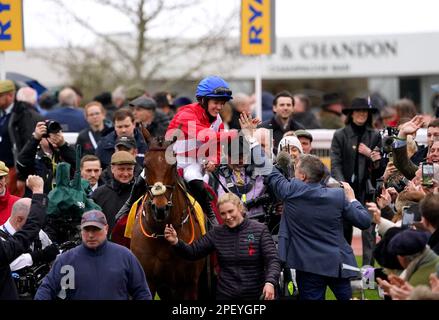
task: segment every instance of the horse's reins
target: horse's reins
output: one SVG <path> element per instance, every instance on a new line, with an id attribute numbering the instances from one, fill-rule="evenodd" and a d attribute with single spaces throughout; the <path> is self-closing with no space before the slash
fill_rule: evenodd
<path id="1" fill-rule="evenodd" d="M 139 221 L 141 229 L 142 232 L 145 237 L 150 238 L 155 238 L 164 237 L 164 234 L 158 234 L 156 233 L 148 234 L 143 225 L 142 218 L 142 216 L 146 217 L 144 206 L 144 204 L 147 198 L 148 198 L 146 194 L 144 198 L 142 201 L 141 207 L 142 209 L 142 213 L 139 217 Z M 191 211 L 189 207 L 188 208 L 188 213 L 181 223 L 179 225 L 175 226 L 175 229 L 182 227 L 183 227 L 183 225 L 189 221 L 191 226 L 191 238 L 188 244 L 190 244 L 194 241 L 195 235 L 194 224 L 192 220 Z"/>
<path id="2" fill-rule="evenodd" d="M 145 229 L 142 222 L 142 216 L 146 217 L 144 206 L 145 202 L 148 198 L 148 194 L 151 193 L 153 197 L 157 195 L 162 195 L 160 194 L 155 194 L 152 188 L 156 185 L 147 185 L 148 193 L 144 197 L 141 204 L 142 213 L 139 217 L 139 221 L 142 233 L 145 237 L 150 238 L 155 238 L 164 237 L 164 234 L 158 234 L 156 233 L 148 234 Z M 187 211 L 188 213 L 181 223 L 174 228 L 179 228 L 189 221 L 191 226 L 191 238 L 188 244 L 190 244 L 194 241 L 195 235 L 194 224 L 192 220 L 191 211 L 188 205 Z M 163 148 L 153 148 L 148 151 L 163 151 Z M 164 188 L 165 186 L 165 190 L 162 194 L 166 193 L 166 187 L 173 188 L 175 186 L 163 185 Z M 177 181 L 177 185 L 184 191 L 184 190 Z M 171 194 L 170 200 L 172 204 L 172 192 Z"/>

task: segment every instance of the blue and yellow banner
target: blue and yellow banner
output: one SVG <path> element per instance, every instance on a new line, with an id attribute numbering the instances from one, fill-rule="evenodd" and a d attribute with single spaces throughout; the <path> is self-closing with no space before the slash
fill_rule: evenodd
<path id="1" fill-rule="evenodd" d="M 23 17 L 22 0 L 0 0 L 0 51 L 23 51 L 24 49 Z"/>
<path id="2" fill-rule="evenodd" d="M 242 0 L 241 5 L 241 54 L 246 55 L 254 55 L 271 54 L 274 52 L 275 44 L 275 0 Z"/>

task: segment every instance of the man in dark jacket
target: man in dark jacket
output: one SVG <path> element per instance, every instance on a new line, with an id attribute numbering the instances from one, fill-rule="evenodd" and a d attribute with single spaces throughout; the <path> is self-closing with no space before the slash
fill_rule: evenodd
<path id="1" fill-rule="evenodd" d="M 134 169 L 136 162 L 134 157 L 129 153 L 125 151 L 118 151 L 113 154 L 111 158 L 111 165 L 112 179 L 108 181 L 105 185 L 98 187 L 92 195 L 92 199 L 101 207 L 106 216 L 110 230 L 113 230 L 115 222 L 115 217 L 117 213 L 124 204 L 130 195 L 133 182 L 134 182 Z"/>
<path id="2" fill-rule="evenodd" d="M 121 136 L 116 139 L 115 148 L 115 152 L 120 151 L 125 151 L 131 153 L 135 158 L 138 153 L 135 139 L 132 137 L 125 136 Z M 104 171 L 103 169 L 101 176 L 102 184 L 106 184 L 106 183 L 111 181 L 113 177 L 112 175 L 111 166 L 108 166 Z M 134 169 L 134 177 L 137 177 L 143 171 L 143 166 L 136 162 Z"/>
<path id="3" fill-rule="evenodd" d="M 352 249 L 343 237 L 343 220 L 347 220 L 360 229 L 367 229 L 371 223 L 371 217 L 364 207 L 355 199 L 355 195 L 349 184 L 343 183 L 344 188 L 327 188 L 320 183 L 325 173 L 325 167 L 319 158 L 313 155 L 301 155 L 295 169 L 295 177 L 289 181 L 275 168 L 267 178 L 268 185 L 274 192 L 280 200 L 284 201 L 284 208 L 279 231 L 279 247 L 280 257 L 286 264 L 290 268 L 296 269 L 296 276 L 299 292 L 299 298 L 303 300 L 324 300 L 326 288 L 328 285 L 339 300 L 350 300 L 352 293 L 349 279 L 358 276 L 358 272 L 354 271 L 357 265 Z"/>
<path id="4" fill-rule="evenodd" d="M 45 221 L 47 204 L 47 198 L 43 191 L 43 181 L 41 177 L 35 176 L 29 176 L 27 180 L 27 186 L 33 191 L 32 202 L 29 216 L 27 219 L 22 229 L 4 241 L 0 240 L 0 300 L 9 300 L 18 299 L 18 295 L 16 287 L 11 276 L 10 263 L 27 250 L 32 240 L 36 238 Z"/>
<path id="5" fill-rule="evenodd" d="M 117 244 L 107 241 L 108 225 L 104 214 L 96 209 L 83 213 L 81 221 L 81 230 L 82 244 L 60 255 L 56 260 L 50 272 L 44 279 L 35 296 L 35 300 L 54 300 L 58 298 L 70 300 L 127 300 L 131 298 L 135 300 L 151 300 L 152 298 L 142 267 L 137 259 L 130 250 Z"/>
<path id="6" fill-rule="evenodd" d="M 165 114 L 157 109 L 157 103 L 152 99 L 144 96 L 140 96 L 129 103 L 129 106 L 133 108 L 133 112 L 135 120 L 135 122 L 141 125 L 146 128 L 153 137 L 164 136 L 170 121 L 169 117 Z"/>
<path id="7" fill-rule="evenodd" d="M 286 91 L 282 91 L 276 95 L 273 101 L 273 111 L 275 114 L 271 119 L 264 122 L 258 127 L 265 128 L 273 130 L 273 135 L 274 143 L 273 150 L 276 155 L 277 153 L 277 148 L 285 132 L 289 131 L 293 131 L 301 129 L 305 129 L 302 125 L 293 119 L 294 103 L 294 98 L 290 93 Z"/>
<path id="8" fill-rule="evenodd" d="M 10 169 L 9 189 L 12 195 L 22 195 L 22 190 L 17 190 L 16 181 L 16 176 L 15 163 L 17 160 L 18 154 L 22 149 L 31 136 L 37 122 L 43 119 L 30 104 L 20 101 L 14 101 L 15 95 L 15 86 L 13 82 L 9 80 L 1 80 L 0 85 L 0 159 L 5 162 L 7 167 Z"/>
<path id="9" fill-rule="evenodd" d="M 74 173 L 76 164 L 75 151 L 64 139 L 62 131 L 47 134 L 46 122 L 38 122 L 32 136 L 28 141 L 23 149 L 18 155 L 18 159 L 16 164 L 18 172 L 18 181 L 25 181 L 28 175 L 33 174 L 41 176 L 44 180 L 44 191 L 48 194 L 52 188 L 53 181 L 55 177 L 54 167 L 57 164 L 64 161 L 71 165 L 71 174 Z M 25 194 L 25 195 L 29 194 L 27 189 Z"/>
<path id="10" fill-rule="evenodd" d="M 147 145 L 140 131 L 135 126 L 135 120 L 132 111 L 128 108 L 120 108 L 114 114 L 114 125 L 115 131 L 108 134 L 99 142 L 96 154 L 101 161 L 102 168 L 105 169 L 110 163 L 111 157 L 115 150 L 115 143 L 118 137 L 125 136 L 129 136 L 135 139 L 138 152 L 136 159 L 139 165 L 143 165 L 144 155 L 147 149 Z"/>
<path id="11" fill-rule="evenodd" d="M 307 95 L 303 94 L 295 94 L 294 97 L 295 104 L 294 107 L 294 118 L 300 123 L 307 129 L 320 129 L 320 124 L 316 117 L 311 109 L 312 105 L 311 104 L 311 99 Z"/>

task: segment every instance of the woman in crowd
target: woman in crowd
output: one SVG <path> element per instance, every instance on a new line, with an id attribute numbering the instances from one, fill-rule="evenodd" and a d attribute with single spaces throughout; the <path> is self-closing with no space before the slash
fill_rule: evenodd
<path id="1" fill-rule="evenodd" d="M 226 300 L 237 299 L 256 300 L 260 298 L 271 301 L 275 296 L 275 286 L 277 285 L 280 273 L 280 262 L 274 242 L 266 226 L 263 224 L 245 217 L 244 207 L 238 196 L 229 192 L 218 199 L 218 208 L 224 224 L 213 228 L 202 238 L 190 245 L 178 239 L 177 234 L 172 225 L 167 225 L 165 229 L 165 237 L 174 247 L 177 252 L 186 259 L 195 260 L 205 257 L 215 250 L 217 251 L 220 269 L 216 296 L 217 300 Z"/>
<path id="2" fill-rule="evenodd" d="M 373 187 L 375 183 L 374 178 L 381 176 L 381 171 L 379 166 L 381 157 L 380 152 L 375 150 L 381 148 L 381 137 L 378 131 L 372 129 L 372 114 L 378 110 L 372 106 L 367 99 L 359 98 L 355 98 L 352 103 L 350 108 L 345 108 L 343 111 L 347 116 L 345 128 L 336 131 L 332 140 L 330 155 L 331 161 L 331 174 L 336 180 L 347 182 L 351 185 L 359 201 L 364 204 L 368 197 L 371 197 L 374 192 Z M 374 225 L 370 229 L 362 231 L 363 245 L 363 265 L 373 265 L 372 256 L 372 252 L 375 241 Z M 350 243 L 352 242 L 353 227 L 345 221 L 344 226 L 344 232 L 346 240 Z"/>

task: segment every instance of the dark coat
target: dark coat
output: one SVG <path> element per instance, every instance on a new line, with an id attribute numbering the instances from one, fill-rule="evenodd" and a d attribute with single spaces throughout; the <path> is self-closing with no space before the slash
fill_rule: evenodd
<path id="1" fill-rule="evenodd" d="M 111 162 L 111 157 L 115 151 L 115 144 L 117 137 L 116 132 L 114 131 L 102 138 L 98 145 L 96 152 L 96 156 L 100 159 L 102 168 L 105 169 Z M 137 128 L 134 131 L 134 136 L 136 143 L 136 145 L 138 152 L 136 159 L 139 164 L 143 166 L 144 154 L 147 149 L 147 144 L 144 139 L 142 135 Z"/>
<path id="2" fill-rule="evenodd" d="M 24 102 L 14 102 L 11 113 L 4 118 L 1 119 L 0 124 L 0 135 L 2 138 L 0 141 L 0 159 L 9 167 L 13 167 L 17 159 L 19 153 L 27 142 L 32 136 L 37 122 L 43 119 L 31 105 Z"/>
<path id="3" fill-rule="evenodd" d="M 295 131 L 301 129 L 305 129 L 302 124 L 293 119 L 290 119 L 288 124 L 286 128 L 282 128 L 280 124 L 276 121 L 276 116 L 273 116 L 272 119 L 265 121 L 258 126 L 261 128 L 265 128 L 273 130 L 273 136 L 274 142 L 273 150 L 276 155 L 277 153 L 277 149 L 280 142 L 285 132 L 291 131 Z"/>
<path id="4" fill-rule="evenodd" d="M 0 240 L 0 300 L 9 300 L 18 299 L 18 294 L 13 280 L 11 276 L 11 270 L 9 266 L 11 262 L 15 260 L 19 256 L 27 251 L 32 241 L 37 237 L 40 230 L 44 223 L 46 214 L 47 202 L 48 204 L 47 197 L 43 194 L 34 194 L 32 197 L 32 204 L 30 209 L 30 213 L 25 224 L 21 230 L 17 232 L 10 238 L 6 241 Z"/>
<path id="5" fill-rule="evenodd" d="M 103 130 L 95 132 L 90 127 L 82 130 L 78 135 L 76 142 L 76 145 L 81 145 L 82 155 L 94 155 L 96 151 L 95 147 L 90 138 L 89 132 L 90 133 L 91 133 L 95 141 L 97 148 L 97 145 L 102 138 L 111 132 L 113 128 L 111 128 L 107 126 L 105 126 Z"/>
<path id="6" fill-rule="evenodd" d="M 337 130 L 334 134 L 331 145 L 330 155 L 331 161 L 331 174 L 336 180 L 351 183 L 351 179 L 354 172 L 356 155 L 356 149 L 358 142 L 358 138 L 351 125 L 347 125 L 345 128 Z M 360 181 L 360 185 L 364 185 L 366 180 L 372 177 L 371 169 L 373 168 L 371 159 L 359 153 L 358 160 L 358 181 Z M 377 146 L 381 149 L 381 137 L 379 133 L 368 126 L 360 141 L 372 150 Z M 359 200 L 363 201 L 359 195 L 357 195 Z"/>
<path id="7" fill-rule="evenodd" d="M 40 141 L 32 137 L 28 141 L 25 146 L 19 154 L 16 165 L 18 172 L 18 180 L 25 181 L 29 175 L 37 175 L 43 178 L 44 182 L 44 192 L 49 193 L 52 188 L 52 183 L 54 178 L 53 165 L 53 161 L 57 164 L 61 162 L 68 162 L 71 166 L 71 176 L 74 173 L 76 165 L 76 152 L 71 146 L 66 143 L 53 152 L 53 159 L 49 158 L 39 147 Z"/>
<path id="8" fill-rule="evenodd" d="M 342 188 L 327 188 L 320 183 L 306 183 L 294 178 L 289 181 L 275 168 L 267 178 L 267 184 L 284 203 L 284 207 L 279 232 L 279 250 L 281 259 L 286 262 L 287 266 L 294 269 L 324 276 L 339 278 L 348 278 L 358 276 L 358 273 L 345 268 L 345 265 L 357 267 L 355 257 L 352 249 L 343 236 L 343 220 L 347 220 L 355 226 L 363 230 L 368 228 L 371 223 L 371 218 L 369 213 L 358 201 L 348 202 Z"/>
<path id="9" fill-rule="evenodd" d="M 149 124 L 146 128 L 150 133 L 153 137 L 163 136 L 164 137 L 168 127 L 171 119 L 167 115 L 160 111 L 156 111 L 154 115 L 154 118 L 150 125 Z"/>
<path id="10" fill-rule="evenodd" d="M 26 143 L 31 137 L 35 129 L 37 122 L 42 121 L 43 117 L 29 104 L 25 102 L 15 102 L 14 106 L 12 110 L 11 117 L 9 121 L 8 130 L 10 135 L 14 150 L 18 154 L 22 150 Z"/>
<path id="11" fill-rule="evenodd" d="M 174 247 L 178 253 L 187 259 L 196 260 L 204 257 L 215 250 L 217 251 L 220 270 L 218 277 L 217 297 L 223 299 L 257 300 L 261 296 L 264 285 L 267 282 L 277 285 L 280 273 L 280 262 L 274 242 L 270 233 L 265 225 L 254 220 L 244 219 L 243 223 L 232 229 L 224 225 L 216 227 L 189 246 L 180 239 L 178 244 Z"/>
<path id="12" fill-rule="evenodd" d="M 320 124 L 318 120 L 314 114 L 310 111 L 306 111 L 306 112 L 295 113 L 294 115 L 294 119 L 304 126 L 307 129 L 317 129 L 321 128 Z"/>
<path id="13" fill-rule="evenodd" d="M 128 198 L 129 198 L 134 180 L 128 184 L 123 184 L 117 181 L 113 178 L 108 182 L 106 184 L 99 187 L 92 193 L 92 199 L 102 208 L 102 212 L 105 214 L 109 227 L 109 231 L 113 229 L 115 222 L 115 216 L 125 203 Z"/>

